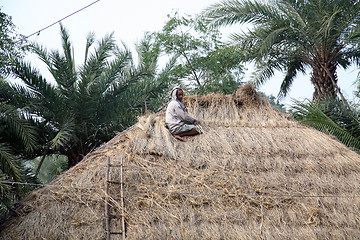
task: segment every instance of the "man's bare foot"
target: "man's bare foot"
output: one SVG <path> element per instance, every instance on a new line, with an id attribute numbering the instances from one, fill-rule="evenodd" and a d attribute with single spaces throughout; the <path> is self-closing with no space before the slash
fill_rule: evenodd
<path id="1" fill-rule="evenodd" d="M 181 136 L 173 134 L 173 137 L 181 141 L 185 141 L 184 140 Z"/>

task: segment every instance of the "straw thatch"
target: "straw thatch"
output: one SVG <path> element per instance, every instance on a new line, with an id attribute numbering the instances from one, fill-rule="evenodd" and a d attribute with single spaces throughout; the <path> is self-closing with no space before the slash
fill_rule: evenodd
<path id="1" fill-rule="evenodd" d="M 164 113 L 150 114 L 141 117 L 134 127 L 120 134 L 109 142 L 85 157 L 83 161 L 60 176 L 48 186 L 32 192 L 17 209 L 21 216 L 9 218 L 0 234 L 0 239 L 106 239 L 104 205 L 107 157 L 118 164 L 120 159 L 124 159 L 126 239 L 360 239 L 360 192 L 360 156 L 333 138 L 301 124 L 288 116 L 273 109 L 268 102 L 257 95 L 252 87 L 245 86 L 231 95 L 212 94 L 202 97 L 191 96 L 184 99 L 190 113 L 202 122 L 204 134 L 193 137 L 185 137 L 186 142 L 176 141 L 164 126 Z M 120 193 L 116 185 L 110 189 L 112 214 L 121 213 L 119 201 Z M 120 220 L 116 218 L 111 220 L 111 231 L 121 231 Z M 119 168 L 112 168 L 110 174 L 112 180 L 120 180 Z M 113 240 L 121 237 L 112 235 Z"/>

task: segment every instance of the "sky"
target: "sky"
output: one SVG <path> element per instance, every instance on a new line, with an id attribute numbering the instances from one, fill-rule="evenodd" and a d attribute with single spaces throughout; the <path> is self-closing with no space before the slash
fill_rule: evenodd
<path id="1" fill-rule="evenodd" d="M 200 13 L 203 9 L 221 0 L 122 0 L 51 0 L 0 0 L 1 11 L 12 17 L 17 33 L 27 36 L 37 32 L 40 32 L 27 39 L 42 45 L 49 49 L 61 50 L 60 28 L 58 24 L 44 30 L 40 30 L 81 9 L 94 2 L 94 4 L 62 21 L 63 26 L 68 30 L 75 53 L 75 63 L 83 63 L 86 36 L 93 31 L 99 40 L 106 35 L 112 33 L 119 44 L 123 42 L 131 48 L 143 37 L 146 31 L 159 31 L 163 27 L 168 15 L 177 11 L 181 14 L 194 15 Z M 301 100 L 312 98 L 313 88 L 309 80 L 311 74 L 299 75 L 295 80 L 287 97 L 280 101 L 287 106 L 291 105 L 293 99 Z M 354 84 L 359 70 L 354 66 L 345 71 L 341 69 L 338 70 L 338 83 L 345 97 L 353 101 L 353 92 L 357 89 Z M 277 96 L 283 77 L 283 73 L 277 73 L 258 89 L 268 95 Z M 46 77 L 46 68 L 35 55 L 28 55 L 27 60 L 40 69 L 41 73 Z M 250 67 L 245 73 L 245 81 L 250 80 L 251 72 L 254 68 Z M 233 31 L 242 30 L 241 26 L 235 26 Z M 224 40 L 229 33 L 228 30 L 223 32 Z"/>

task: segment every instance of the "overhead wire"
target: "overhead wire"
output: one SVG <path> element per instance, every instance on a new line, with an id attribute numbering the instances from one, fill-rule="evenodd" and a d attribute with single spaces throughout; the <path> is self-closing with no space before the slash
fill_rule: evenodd
<path id="1" fill-rule="evenodd" d="M 26 39 L 36 34 L 41 34 L 39 33 L 49 28 L 58 23 L 59 23 L 67 18 L 76 14 L 97 3 L 98 2 L 102 0 L 97 0 L 84 7 L 68 15 L 53 23 L 33 33 L 27 36 L 25 36 Z"/>

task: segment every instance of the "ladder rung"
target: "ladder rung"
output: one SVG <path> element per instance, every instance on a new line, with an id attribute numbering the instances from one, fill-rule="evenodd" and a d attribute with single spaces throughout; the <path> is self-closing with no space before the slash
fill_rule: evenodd
<path id="1" fill-rule="evenodd" d="M 124 165 L 108 164 L 110 165 L 107 166 L 112 167 L 124 167 Z"/>
<path id="2" fill-rule="evenodd" d="M 108 183 L 117 184 L 121 184 L 121 182 L 114 181 L 108 180 L 107 181 Z"/>
<path id="3" fill-rule="evenodd" d="M 109 217 L 114 218 L 121 218 L 122 216 L 118 214 L 112 214 L 110 215 L 109 216 Z"/>
<path id="4" fill-rule="evenodd" d="M 110 234 L 123 234 L 123 232 L 110 232 Z"/>

